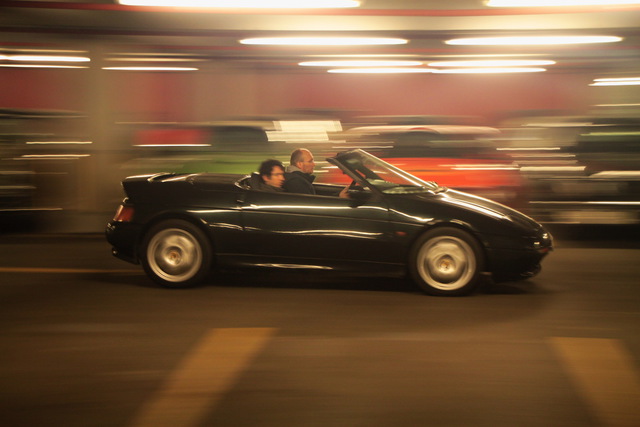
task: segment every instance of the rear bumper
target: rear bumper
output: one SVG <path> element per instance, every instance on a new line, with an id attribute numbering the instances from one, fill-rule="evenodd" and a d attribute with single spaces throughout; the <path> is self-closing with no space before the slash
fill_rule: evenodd
<path id="1" fill-rule="evenodd" d="M 105 232 L 106 239 L 112 246 L 112 254 L 116 257 L 128 262 L 135 264 L 139 263 L 138 251 L 140 231 L 140 226 L 132 223 L 116 222 L 113 221 L 108 223 Z"/>

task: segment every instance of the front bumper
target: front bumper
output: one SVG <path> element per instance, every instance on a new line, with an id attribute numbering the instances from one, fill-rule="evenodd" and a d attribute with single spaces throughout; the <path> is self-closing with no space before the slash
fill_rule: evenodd
<path id="1" fill-rule="evenodd" d="M 489 251 L 489 266 L 494 280 L 498 282 L 503 281 L 512 281 L 526 279 L 534 276 L 540 272 L 541 268 L 541 262 L 553 249 L 553 238 L 549 232 L 541 228 L 534 236 L 525 238 L 525 244 L 519 247 L 511 246 L 503 246 L 495 247 Z"/>

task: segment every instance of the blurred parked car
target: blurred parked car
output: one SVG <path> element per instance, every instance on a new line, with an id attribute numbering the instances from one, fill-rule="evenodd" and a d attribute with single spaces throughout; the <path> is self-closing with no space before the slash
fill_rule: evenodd
<path id="1" fill-rule="evenodd" d="M 74 207 L 75 200 L 71 200 L 72 192 L 68 191 L 69 187 L 74 187 L 72 180 L 78 180 L 77 163 L 86 153 L 79 154 L 78 144 L 88 145 L 91 143 L 78 136 L 84 116 L 76 112 L 47 110 L 19 109 L 0 109 L 0 211 L 5 217 L 33 219 L 38 212 L 59 210 L 65 207 Z"/>
<path id="2" fill-rule="evenodd" d="M 472 118 L 463 117 L 429 116 L 374 116 L 361 119 L 360 123 L 370 123 L 364 126 L 349 127 L 342 135 L 346 148 L 361 148 L 369 151 L 388 162 L 424 180 L 437 182 L 441 185 L 489 198 L 516 208 L 522 207 L 526 193 L 517 165 L 511 158 L 496 150 L 494 139 L 500 135 L 500 130 L 492 127 L 472 125 Z M 339 176 L 330 173 L 318 179 L 341 183 Z M 378 124 L 386 120 L 388 124 Z"/>
<path id="3" fill-rule="evenodd" d="M 333 143 L 332 134 L 341 131 L 341 123 L 333 118 L 298 115 L 294 116 L 263 116 L 234 118 L 216 121 L 191 123 L 120 123 L 121 138 L 126 141 L 130 152 L 128 160 L 122 164 L 122 170 L 128 174 L 148 173 L 166 171 L 189 172 L 247 173 L 253 171 L 265 158 L 274 157 L 287 162 L 291 151 L 300 146 L 324 151 Z"/>
<path id="4" fill-rule="evenodd" d="M 8 141 L 6 135 L 0 136 L 0 213 L 4 215 L 26 215 L 34 209 L 34 198 L 36 189 L 34 172 L 24 166 L 28 166 L 14 160 L 20 151 L 13 141 Z"/>
<path id="5" fill-rule="evenodd" d="M 640 119 L 613 117 L 556 117 L 547 119 L 538 117 L 522 123 L 518 126 L 502 129 L 505 136 L 502 151 L 510 155 L 518 163 L 531 191 L 528 212 L 542 222 L 568 224 L 640 224 Z"/>

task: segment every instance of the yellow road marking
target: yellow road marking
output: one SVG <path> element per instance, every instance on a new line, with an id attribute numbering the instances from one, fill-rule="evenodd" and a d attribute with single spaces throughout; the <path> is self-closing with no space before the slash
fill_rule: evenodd
<path id="1" fill-rule="evenodd" d="M 193 351 L 187 355 L 161 388 L 141 409 L 131 425 L 135 427 L 191 427 L 199 425 L 204 417 L 231 386 L 241 372 L 264 346 L 276 330 L 271 328 L 241 328 L 239 329 L 213 329 L 204 337 Z"/>
<path id="2" fill-rule="evenodd" d="M 569 338 L 555 337 L 550 340 L 556 350 L 582 395 L 595 411 L 595 414 L 606 427 L 640 427 L 640 382 L 632 358 L 618 340 L 586 338 Z"/>
<path id="3" fill-rule="evenodd" d="M 116 273 L 120 274 L 133 273 L 137 273 L 141 271 L 132 269 L 126 270 L 93 269 L 65 268 L 50 268 L 28 267 L 0 267 L 0 273 L 52 273 L 75 274 L 82 273 L 80 274 L 89 273 Z"/>

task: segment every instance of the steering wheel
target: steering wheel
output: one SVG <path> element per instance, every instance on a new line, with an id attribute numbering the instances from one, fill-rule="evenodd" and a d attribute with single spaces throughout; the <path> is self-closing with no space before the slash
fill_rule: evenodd
<path id="1" fill-rule="evenodd" d="M 364 187 L 360 186 L 356 180 L 352 180 L 352 181 L 349 185 L 348 189 L 349 191 L 356 190 L 362 190 L 363 188 Z"/>

